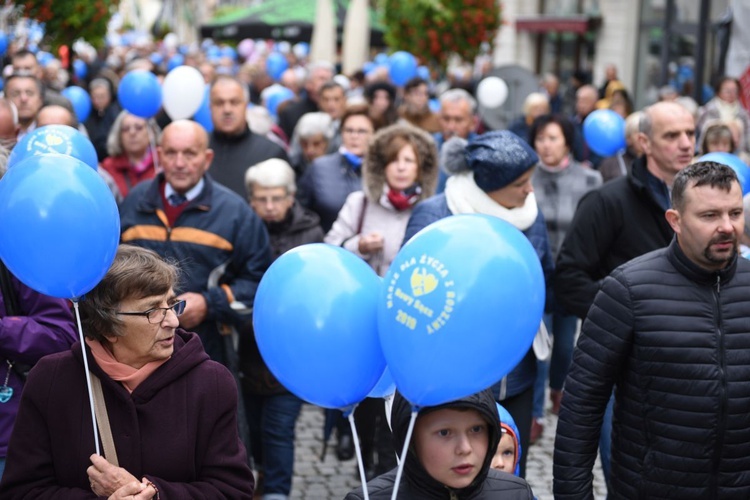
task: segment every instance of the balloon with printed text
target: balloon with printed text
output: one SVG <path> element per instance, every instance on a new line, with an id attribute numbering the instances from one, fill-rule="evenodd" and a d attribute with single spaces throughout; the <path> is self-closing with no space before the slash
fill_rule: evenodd
<path id="1" fill-rule="evenodd" d="M 398 390 L 415 406 L 434 406 L 478 392 L 500 381 L 528 352 L 541 321 L 545 299 L 545 280 L 537 253 L 524 234 L 510 224 L 498 218 L 484 215 L 458 215 L 442 219 L 424 228 L 405 244 L 392 263 L 386 276 L 378 307 L 378 327 L 384 356 Z"/>
<path id="2" fill-rule="evenodd" d="M 95 148 L 89 139 L 77 129 L 66 125 L 47 125 L 33 130 L 25 135 L 12 150 L 7 163 L 8 169 L 14 168 L 16 164 L 31 156 L 51 154 L 60 154 L 67 155 L 82 161 L 94 170 L 98 170 L 98 160 Z"/>

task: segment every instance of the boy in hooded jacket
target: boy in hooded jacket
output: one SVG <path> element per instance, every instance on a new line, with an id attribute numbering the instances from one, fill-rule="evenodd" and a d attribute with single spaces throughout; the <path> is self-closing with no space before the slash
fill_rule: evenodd
<path id="1" fill-rule="evenodd" d="M 480 500 L 501 498 L 512 500 L 519 499 L 529 500 L 533 498 L 532 491 L 524 479 L 490 468 L 501 434 L 498 413 L 491 390 L 485 390 L 480 393 L 439 405 L 420 409 L 405 460 L 404 469 L 397 496 L 398 500 Z M 397 393 L 393 405 L 391 422 L 396 450 L 400 453 L 403 448 L 411 415 L 412 405 Z M 393 492 L 397 470 L 395 469 L 374 479 L 367 484 L 370 500 L 390 499 Z M 364 499 L 362 487 L 346 495 L 346 500 Z"/>

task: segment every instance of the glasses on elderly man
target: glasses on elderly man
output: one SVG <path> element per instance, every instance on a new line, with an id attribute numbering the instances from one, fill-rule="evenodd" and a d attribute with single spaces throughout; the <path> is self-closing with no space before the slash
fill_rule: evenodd
<path id="1" fill-rule="evenodd" d="M 161 324 L 166 317 L 167 312 L 171 310 L 178 317 L 184 312 L 186 304 L 186 300 L 181 300 L 168 307 L 160 307 L 154 308 L 141 312 L 129 312 L 115 311 L 115 313 L 119 315 L 140 316 L 145 316 L 150 324 Z"/>

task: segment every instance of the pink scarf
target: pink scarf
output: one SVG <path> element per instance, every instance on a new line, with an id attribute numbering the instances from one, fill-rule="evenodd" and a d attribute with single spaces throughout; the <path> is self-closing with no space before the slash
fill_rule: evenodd
<path id="1" fill-rule="evenodd" d="M 86 338 L 85 341 L 89 347 L 94 358 L 98 366 L 113 380 L 121 382 L 126 389 L 131 393 L 160 366 L 165 363 L 168 359 L 149 362 L 139 369 L 134 368 L 116 360 L 112 353 L 98 341 Z"/>

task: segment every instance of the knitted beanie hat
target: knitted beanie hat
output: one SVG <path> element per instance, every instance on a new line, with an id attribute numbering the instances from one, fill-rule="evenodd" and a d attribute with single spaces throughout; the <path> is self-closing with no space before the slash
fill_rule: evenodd
<path id="1" fill-rule="evenodd" d="M 474 180 L 479 188 L 488 193 L 502 188 L 510 184 L 538 163 L 539 159 L 535 151 L 522 139 L 510 131 L 503 130 L 489 132 L 481 135 L 468 143 L 464 151 L 467 168 L 474 172 Z"/>

